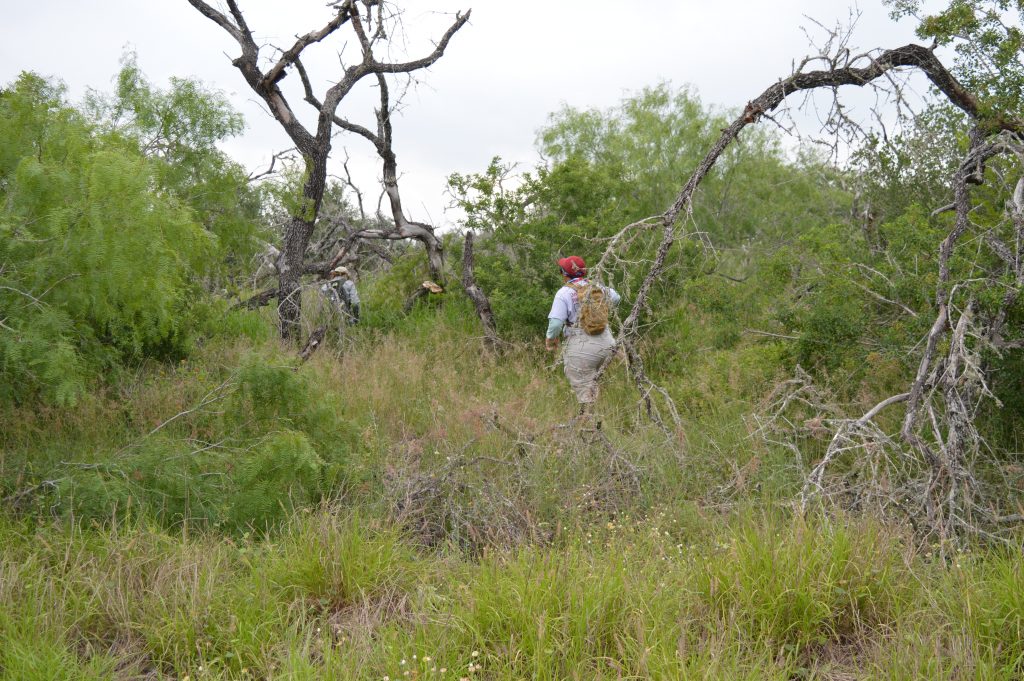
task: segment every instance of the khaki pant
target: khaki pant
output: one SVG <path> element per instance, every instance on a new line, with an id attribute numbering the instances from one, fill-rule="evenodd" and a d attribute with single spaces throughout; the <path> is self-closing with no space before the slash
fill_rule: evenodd
<path id="1" fill-rule="evenodd" d="M 592 336 L 579 329 L 571 329 L 565 341 L 563 353 L 564 373 L 580 404 L 588 404 L 596 401 L 598 393 L 597 372 L 613 352 L 615 341 L 609 329 L 598 335 Z"/>

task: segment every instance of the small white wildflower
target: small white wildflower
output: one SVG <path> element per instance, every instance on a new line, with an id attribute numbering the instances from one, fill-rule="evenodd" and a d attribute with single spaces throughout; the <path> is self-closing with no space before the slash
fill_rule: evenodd
<path id="1" fill-rule="evenodd" d="M 474 650 L 471 654 L 471 657 L 475 658 L 479 656 L 479 651 Z"/>

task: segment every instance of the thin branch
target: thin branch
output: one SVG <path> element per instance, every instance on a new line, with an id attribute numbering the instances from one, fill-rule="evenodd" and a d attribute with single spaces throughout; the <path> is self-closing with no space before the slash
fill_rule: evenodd
<path id="1" fill-rule="evenodd" d="M 853 282 L 856 286 L 878 300 L 898 307 L 913 317 L 918 317 L 917 313 L 905 305 L 897 301 L 891 300 L 863 285 L 858 282 L 854 281 Z"/>
<path id="2" fill-rule="evenodd" d="M 286 68 L 296 62 L 304 49 L 310 45 L 323 40 L 344 24 L 349 18 L 348 11 L 352 2 L 346 2 L 338 6 L 336 16 L 322 28 L 317 31 L 312 31 L 297 39 L 293 46 L 282 54 L 280 58 L 266 74 L 264 78 L 264 87 L 268 87 L 284 78 Z"/>

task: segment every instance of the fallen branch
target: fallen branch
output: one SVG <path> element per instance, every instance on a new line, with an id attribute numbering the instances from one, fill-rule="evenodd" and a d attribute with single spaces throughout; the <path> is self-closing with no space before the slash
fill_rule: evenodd
<path id="1" fill-rule="evenodd" d="M 244 309 L 254 310 L 267 305 L 278 296 L 278 287 L 265 290 L 243 301 L 241 301 L 232 306 L 231 310 Z"/>
<path id="2" fill-rule="evenodd" d="M 426 280 L 408 297 L 403 306 L 403 310 L 405 314 L 409 314 L 419 299 L 429 296 L 431 294 L 439 294 L 445 292 L 442 287 L 430 280 Z"/>
<path id="3" fill-rule="evenodd" d="M 310 335 L 305 345 L 299 354 L 301 363 L 305 363 L 321 345 L 326 334 L 327 326 L 319 326 Z"/>

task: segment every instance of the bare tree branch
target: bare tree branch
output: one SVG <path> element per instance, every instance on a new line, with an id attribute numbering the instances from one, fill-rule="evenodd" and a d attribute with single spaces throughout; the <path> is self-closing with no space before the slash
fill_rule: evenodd
<path id="1" fill-rule="evenodd" d="M 296 62 L 304 49 L 313 43 L 320 42 L 344 24 L 349 19 L 349 14 L 345 11 L 352 2 L 344 2 L 337 8 L 338 12 L 334 18 L 318 31 L 313 31 L 297 39 L 293 46 L 282 54 L 278 61 L 266 74 L 264 78 L 264 86 L 268 87 L 284 78 L 286 68 Z"/>

